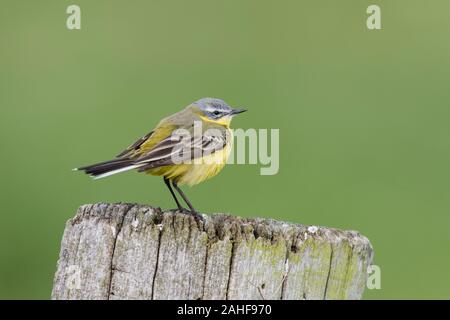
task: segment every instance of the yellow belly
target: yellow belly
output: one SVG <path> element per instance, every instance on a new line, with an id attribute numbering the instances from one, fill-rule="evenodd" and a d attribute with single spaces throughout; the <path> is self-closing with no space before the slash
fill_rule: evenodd
<path id="1" fill-rule="evenodd" d="M 181 185 L 186 184 L 191 186 L 200 183 L 217 175 L 224 167 L 228 159 L 231 149 L 231 142 L 226 147 L 202 158 L 197 160 L 192 160 L 191 163 L 186 163 L 161 167 L 148 170 L 147 173 L 152 175 L 163 176 L 171 180 L 177 180 L 177 183 Z"/>

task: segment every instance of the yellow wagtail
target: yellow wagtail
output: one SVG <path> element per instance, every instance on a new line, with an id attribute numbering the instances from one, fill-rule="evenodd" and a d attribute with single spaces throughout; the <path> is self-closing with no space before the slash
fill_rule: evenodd
<path id="1" fill-rule="evenodd" d="M 222 100 L 213 98 L 203 98 L 191 104 L 184 109 L 160 121 L 154 130 L 138 140 L 118 155 L 115 159 L 83 167 L 77 168 L 97 179 L 133 169 L 153 175 L 163 176 L 164 181 L 176 203 L 179 210 L 184 211 L 173 190 L 172 186 L 176 189 L 188 206 L 192 214 L 197 212 L 179 186 L 184 184 L 195 185 L 217 175 L 223 168 L 230 153 L 233 138 L 233 134 L 229 126 L 233 116 L 247 110 L 243 109 L 234 109 Z"/>

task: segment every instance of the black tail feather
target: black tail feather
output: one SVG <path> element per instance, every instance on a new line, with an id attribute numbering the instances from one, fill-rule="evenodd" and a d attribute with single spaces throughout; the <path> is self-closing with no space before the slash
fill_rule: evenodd
<path id="1" fill-rule="evenodd" d="M 78 170 L 86 172 L 85 173 L 95 177 L 105 173 L 119 169 L 124 168 L 133 164 L 134 160 L 130 159 L 114 159 L 107 161 L 98 163 L 91 165 L 78 168 L 76 169 Z"/>

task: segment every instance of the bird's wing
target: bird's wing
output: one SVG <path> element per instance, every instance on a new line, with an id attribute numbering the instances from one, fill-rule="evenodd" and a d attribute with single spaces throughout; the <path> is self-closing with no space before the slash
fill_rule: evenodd
<path id="1" fill-rule="evenodd" d="M 211 131 L 205 131 L 200 137 L 192 136 L 187 136 L 174 134 L 161 141 L 153 147 L 150 151 L 136 159 L 135 163 L 140 166 L 139 171 L 145 171 L 153 168 L 170 165 L 178 164 L 211 154 L 224 148 L 230 140 L 230 138 L 228 130 L 215 130 Z"/>
<path id="2" fill-rule="evenodd" d="M 158 143 L 167 138 L 170 137 L 173 131 L 179 127 L 171 123 L 164 123 L 158 125 L 154 130 L 149 133 L 141 138 L 131 145 L 116 157 L 121 158 L 136 159 L 146 154 L 154 148 Z"/>
<path id="3" fill-rule="evenodd" d="M 119 154 L 116 156 L 117 158 L 128 157 L 133 155 L 137 152 L 138 152 L 142 145 L 147 141 L 148 141 L 154 132 L 155 131 L 152 131 L 147 134 L 139 139 L 129 146 Z"/>

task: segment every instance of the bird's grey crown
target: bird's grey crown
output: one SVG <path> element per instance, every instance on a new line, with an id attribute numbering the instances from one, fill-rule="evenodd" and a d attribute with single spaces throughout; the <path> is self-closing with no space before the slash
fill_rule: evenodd
<path id="1" fill-rule="evenodd" d="M 214 98 L 203 98 L 195 102 L 195 104 L 205 111 L 218 110 L 231 110 L 231 107 L 224 101 L 220 99 Z"/>
<path id="2" fill-rule="evenodd" d="M 228 114 L 233 110 L 227 103 L 220 99 L 214 98 L 203 98 L 195 102 L 195 106 L 196 104 L 203 112 L 207 116 L 212 119 L 217 119 L 223 116 Z"/>

